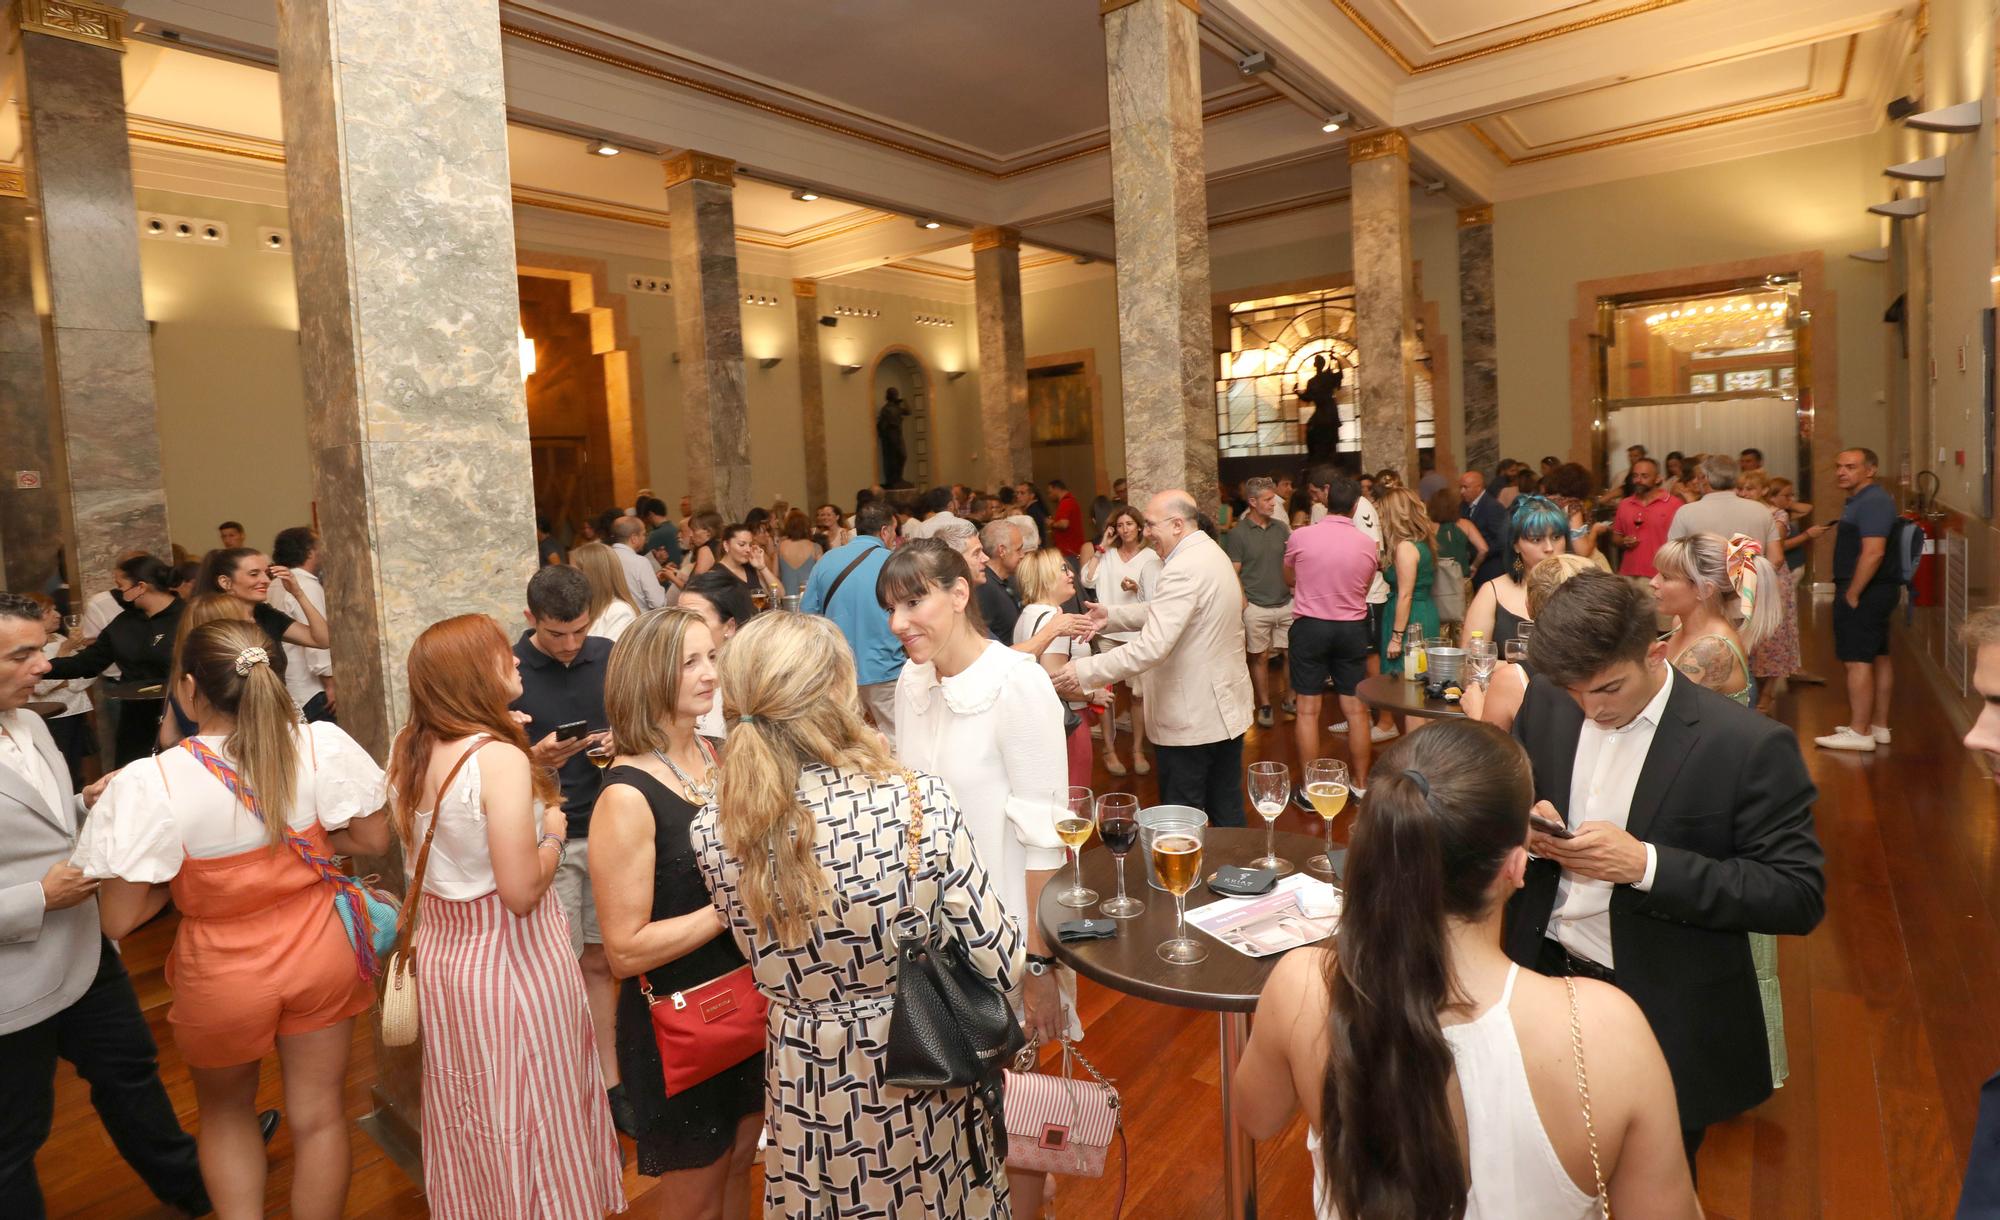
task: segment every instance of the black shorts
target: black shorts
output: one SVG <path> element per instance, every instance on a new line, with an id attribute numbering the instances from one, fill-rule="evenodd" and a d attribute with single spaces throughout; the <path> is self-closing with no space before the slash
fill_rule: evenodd
<path id="1" fill-rule="evenodd" d="M 1380 652 L 1382 633 L 1382 618 L 1388 602 L 1370 602 L 1367 606 L 1366 627 L 1367 631 L 1366 650 L 1367 654 L 1376 654 Z"/>
<path id="2" fill-rule="evenodd" d="M 1369 635 L 1369 620 L 1334 621 L 1301 616 L 1295 618 L 1291 627 L 1289 670 L 1292 686 L 1297 695 L 1317 696 L 1330 685 L 1338 695 L 1353 696 L 1366 673 Z"/>
<path id="3" fill-rule="evenodd" d="M 1861 592 L 1856 608 L 1848 606 L 1845 588 L 1837 588 L 1833 604 L 1832 622 L 1836 656 L 1843 663 L 1869 663 L 1890 653 L 1890 620 L 1900 599 L 1900 585 L 1873 583 Z"/>

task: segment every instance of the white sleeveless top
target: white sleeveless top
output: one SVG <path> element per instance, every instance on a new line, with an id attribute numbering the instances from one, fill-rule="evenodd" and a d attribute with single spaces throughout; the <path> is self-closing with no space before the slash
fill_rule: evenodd
<path id="1" fill-rule="evenodd" d="M 434 817 L 442 817 L 434 838 L 424 878 L 424 893 L 443 899 L 461 901 L 476 899 L 498 890 L 491 859 L 479 756 L 475 754 L 460 770 L 449 791 L 439 794 L 435 810 L 416 814 L 413 826 L 413 841 L 420 844 Z M 540 825 L 544 807 L 539 798 L 532 803 L 535 826 Z M 407 854 L 405 869 L 414 870 L 416 851 Z"/>
<path id="2" fill-rule="evenodd" d="M 1597 1197 L 1579 1190 L 1562 1165 L 1537 1112 L 1509 1009 L 1520 966 L 1511 966 L 1499 1001 L 1471 1022 L 1442 1028 L 1452 1052 L 1466 1119 L 1469 1144 L 1470 1184 L 1465 1220 L 1487 1220 L 1531 1216 L 1543 1220 L 1590 1220 L 1598 1215 Z M 1314 1195 L 1321 1220 L 1340 1220 L 1323 1182 L 1317 1130 L 1308 1130 L 1307 1143 L 1314 1170 Z"/>

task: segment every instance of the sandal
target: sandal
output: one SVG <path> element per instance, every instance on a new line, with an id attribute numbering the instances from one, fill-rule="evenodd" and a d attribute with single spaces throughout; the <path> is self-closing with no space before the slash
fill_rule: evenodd
<path id="1" fill-rule="evenodd" d="M 1108 773 L 1116 777 L 1122 777 L 1127 775 L 1128 771 L 1124 764 L 1114 755 L 1105 759 L 1105 766 Z"/>
<path id="2" fill-rule="evenodd" d="M 1152 773 L 1152 768 L 1143 754 L 1135 752 L 1135 761 L 1133 770 L 1139 775 L 1146 775 Z"/>

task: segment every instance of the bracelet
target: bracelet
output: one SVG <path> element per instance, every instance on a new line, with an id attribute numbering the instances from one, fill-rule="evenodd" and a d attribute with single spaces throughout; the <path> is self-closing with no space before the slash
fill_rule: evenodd
<path id="1" fill-rule="evenodd" d="M 553 844 L 558 848 L 558 868 L 566 861 L 566 840 L 561 836 L 551 833 L 545 832 L 538 837 L 537 844 L 537 849 Z"/>

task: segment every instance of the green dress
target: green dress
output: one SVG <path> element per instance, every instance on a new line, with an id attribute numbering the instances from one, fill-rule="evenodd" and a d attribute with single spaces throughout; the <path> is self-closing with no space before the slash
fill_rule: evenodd
<path id="1" fill-rule="evenodd" d="M 1431 545 L 1419 543 L 1417 547 L 1418 559 L 1414 589 L 1405 631 L 1411 626 L 1421 627 L 1426 640 L 1439 634 L 1440 621 L 1433 595 L 1435 563 Z M 1393 557 L 1383 572 L 1391 593 L 1383 608 L 1380 645 L 1382 674 L 1401 674 L 1403 662 L 1401 655 L 1390 657 L 1387 644 L 1396 633 L 1394 627 L 1400 594 L 1397 583 L 1398 572 Z"/>

